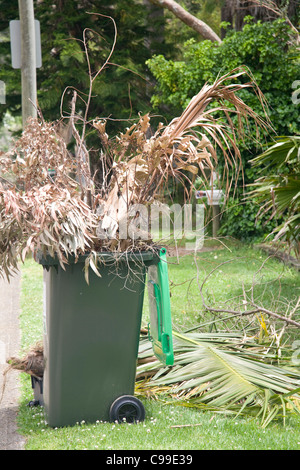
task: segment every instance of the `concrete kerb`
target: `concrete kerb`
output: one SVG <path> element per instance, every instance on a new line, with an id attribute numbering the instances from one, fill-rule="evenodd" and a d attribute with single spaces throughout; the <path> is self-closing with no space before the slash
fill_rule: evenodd
<path id="1" fill-rule="evenodd" d="M 16 420 L 18 411 L 19 395 L 19 372 L 12 370 L 4 377 L 3 373 L 7 367 L 7 358 L 19 354 L 20 346 L 20 333 L 19 324 L 20 302 L 20 275 L 16 275 L 9 283 L 1 278 L 0 281 L 0 400 L 0 450 L 23 450 L 25 441 L 23 437 L 19 435 Z"/>

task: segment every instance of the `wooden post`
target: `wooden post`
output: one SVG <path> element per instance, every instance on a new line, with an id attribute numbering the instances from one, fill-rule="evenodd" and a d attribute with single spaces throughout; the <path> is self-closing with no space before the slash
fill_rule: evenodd
<path id="1" fill-rule="evenodd" d="M 35 32 L 34 13 L 33 0 L 18 0 L 19 5 L 19 9 L 21 32 L 21 61 L 22 89 L 22 114 L 23 128 L 24 128 L 29 117 L 37 117 L 37 95 L 36 72 L 36 49 Z"/>

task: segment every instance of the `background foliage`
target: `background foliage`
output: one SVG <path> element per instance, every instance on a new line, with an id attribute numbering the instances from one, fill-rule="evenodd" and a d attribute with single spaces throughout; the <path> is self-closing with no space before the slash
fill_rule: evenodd
<path id="1" fill-rule="evenodd" d="M 156 92 L 152 100 L 154 107 L 165 110 L 167 104 L 170 114 L 185 106 L 188 101 L 206 81 L 210 82 L 219 74 L 225 73 L 231 68 L 242 64 L 248 67 L 268 102 L 269 108 L 268 113 L 275 131 L 279 135 L 290 135 L 299 132 L 299 107 L 291 102 L 292 91 L 292 83 L 299 77 L 300 71 L 299 55 L 290 43 L 291 31 L 288 25 L 284 21 L 279 19 L 273 22 L 254 22 L 248 17 L 242 31 L 229 30 L 220 46 L 208 41 L 197 42 L 193 39 L 186 42 L 183 49 L 183 60 L 179 61 L 168 60 L 162 55 L 157 55 L 147 62 L 158 83 Z M 243 187 L 243 182 L 241 178 L 237 181 L 238 187 L 237 198 L 231 201 L 223 216 L 221 234 L 233 235 L 245 240 L 259 238 L 270 231 L 277 223 L 275 218 L 271 223 L 267 223 L 267 218 L 262 217 L 259 224 L 255 224 L 257 209 L 255 202 L 250 200 L 244 202 Z M 250 159 L 255 157 L 261 150 L 260 144 L 266 143 L 266 136 L 260 133 L 259 140 L 256 145 L 247 138 L 238 142 L 242 154 L 245 186 L 253 183 L 257 176 L 257 170 L 251 166 Z M 263 115 L 263 110 L 259 103 L 256 95 L 249 90 L 241 90 L 240 97 L 259 114 Z M 254 130 L 249 126 L 249 136 L 254 134 Z"/>
<path id="2" fill-rule="evenodd" d="M 112 61 L 124 68 L 110 67 L 101 77 L 101 81 L 96 89 L 91 114 L 110 116 L 116 118 L 129 118 L 131 111 L 131 103 L 135 104 L 135 111 L 141 108 L 145 101 L 145 80 L 127 70 L 129 68 L 140 75 L 143 71 L 143 64 L 149 56 L 144 40 L 146 34 L 145 17 L 145 10 L 140 3 L 120 1 L 116 2 L 82 0 L 78 2 L 67 0 L 56 2 L 44 0 L 35 2 L 35 15 L 41 24 L 43 67 L 37 70 L 38 92 L 38 101 L 46 119 L 51 120 L 60 118 L 60 104 L 62 93 L 67 86 L 73 87 L 83 93 L 88 93 L 88 81 L 87 66 L 81 42 L 83 31 L 87 27 L 102 36 L 97 38 L 91 31 L 89 35 L 89 47 L 92 70 L 97 70 L 106 58 L 112 44 L 114 36 L 113 23 L 108 19 L 89 13 L 99 13 L 113 16 L 118 28 L 118 44 Z M 20 96 L 21 88 L 19 71 L 11 69 L 10 60 L 10 45 L 8 41 L 1 43 L 0 53 L 2 57 L 1 77 L 7 84 L 7 107 L 1 107 L 2 114 L 7 108 L 18 113 L 20 109 Z M 3 1 L 0 25 L 0 29 L 8 35 L 9 20 L 18 18 L 18 1 Z M 66 96 L 66 107 L 71 98 L 69 90 Z"/>
<path id="3" fill-rule="evenodd" d="M 177 57 L 183 40 L 197 36 L 193 31 L 167 12 L 148 1 L 136 0 L 81 0 L 77 1 L 69 0 L 34 0 L 35 18 L 41 22 L 41 32 L 43 67 L 37 70 L 39 104 L 47 121 L 59 118 L 61 97 L 65 87 L 71 86 L 83 93 L 88 92 L 88 81 L 87 66 L 81 42 L 84 29 L 89 28 L 97 33 L 100 37 L 90 32 L 89 37 L 89 50 L 92 69 L 96 71 L 104 62 L 112 46 L 114 35 L 113 21 L 97 15 L 112 16 L 117 26 L 117 43 L 111 62 L 117 65 L 108 67 L 101 75 L 94 90 L 93 105 L 90 111 L 91 116 L 109 116 L 113 119 L 126 119 L 150 111 L 151 79 L 145 63 L 153 54 L 162 53 L 168 57 Z M 0 29 L 1 34 L 0 51 L 1 63 L 0 78 L 7 84 L 7 95 L 6 106 L 0 107 L 0 119 L 8 109 L 15 114 L 20 114 L 21 98 L 21 84 L 20 71 L 11 68 L 9 29 L 9 20 L 18 19 L 18 0 L 1 0 Z M 205 19 L 212 22 L 218 29 L 217 9 L 208 7 L 192 0 L 186 2 L 194 14 L 202 10 Z M 120 122 L 115 125 L 111 122 L 109 127 L 120 130 Z M 70 99 L 70 90 L 65 101 L 67 107 Z"/>

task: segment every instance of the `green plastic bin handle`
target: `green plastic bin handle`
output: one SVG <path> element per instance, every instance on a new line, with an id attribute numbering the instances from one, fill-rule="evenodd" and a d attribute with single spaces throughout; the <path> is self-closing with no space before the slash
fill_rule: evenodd
<path id="1" fill-rule="evenodd" d="M 153 296 L 155 300 L 156 313 L 157 317 L 157 337 L 149 335 L 149 327 L 148 330 L 148 335 L 153 345 L 154 354 L 166 365 L 173 365 L 174 361 L 172 334 L 171 309 L 170 304 L 170 298 L 167 261 L 165 248 L 160 250 L 160 260 L 156 266 L 157 272 L 157 283 L 150 279 L 149 282 L 152 288 Z"/>
<path id="2" fill-rule="evenodd" d="M 149 283 L 152 284 L 154 292 L 155 301 L 157 314 L 158 332 L 158 340 L 161 340 L 162 322 L 161 311 L 160 302 L 161 304 L 160 291 L 159 287 L 154 281 L 150 280 Z"/>

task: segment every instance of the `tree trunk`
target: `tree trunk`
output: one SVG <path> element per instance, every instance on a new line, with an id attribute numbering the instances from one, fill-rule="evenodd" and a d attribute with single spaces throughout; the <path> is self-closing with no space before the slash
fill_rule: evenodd
<path id="1" fill-rule="evenodd" d="M 179 4 L 173 0 L 149 0 L 154 4 L 167 9 L 172 12 L 175 16 L 197 32 L 205 39 L 221 43 L 221 39 L 208 25 L 188 12 L 183 8 Z"/>
<path id="2" fill-rule="evenodd" d="M 234 21 L 234 17 L 233 19 L 234 14 L 231 3 L 232 3 L 231 0 L 225 0 L 222 5 L 221 10 L 221 22 L 225 22 L 230 23 L 230 29 L 233 29 Z M 226 34 L 226 29 L 222 28 L 221 29 L 221 37 L 223 40 Z"/>
<path id="3" fill-rule="evenodd" d="M 149 0 L 143 0 L 143 3 L 148 12 L 147 15 L 149 21 L 146 30 L 145 44 L 151 56 L 157 53 L 159 49 L 158 45 L 161 45 L 164 41 L 164 14 L 163 9 L 159 7 L 156 3 Z"/>

